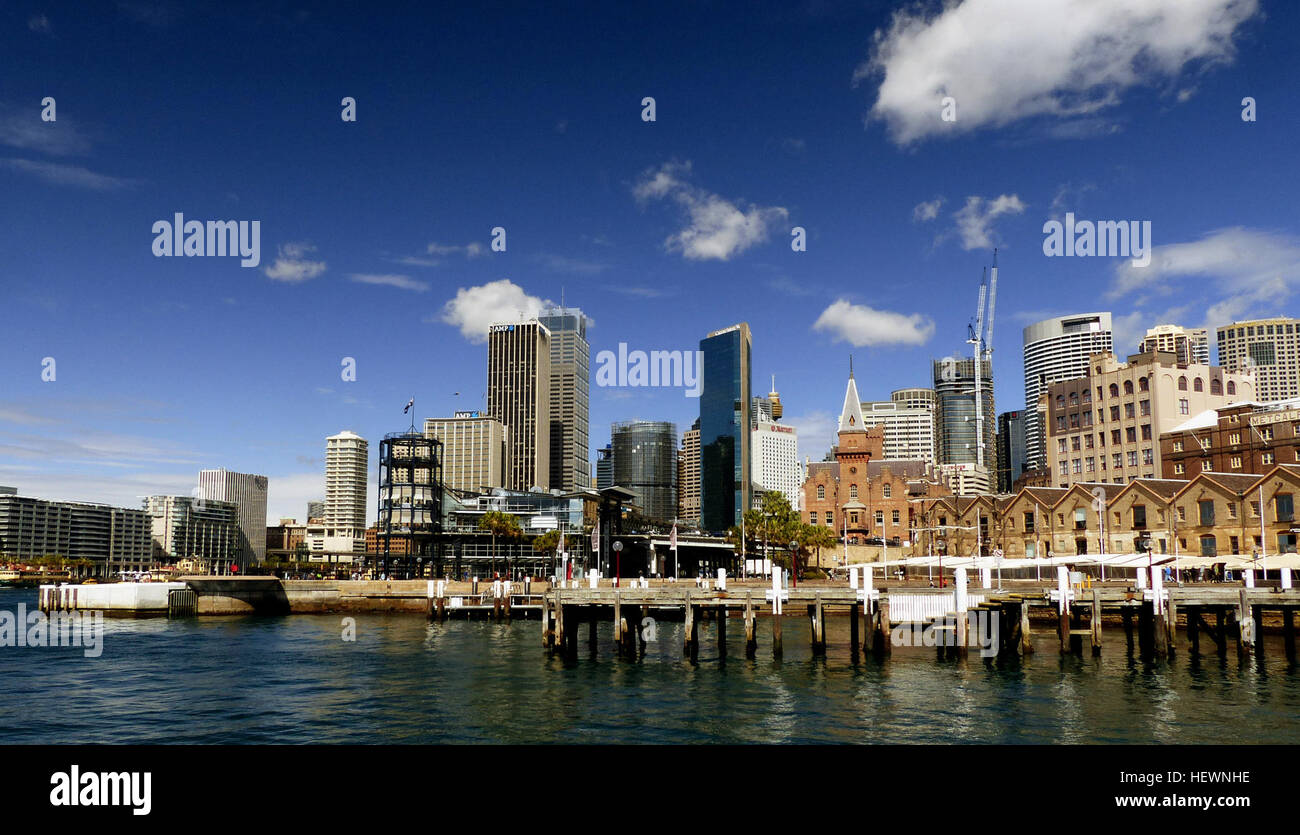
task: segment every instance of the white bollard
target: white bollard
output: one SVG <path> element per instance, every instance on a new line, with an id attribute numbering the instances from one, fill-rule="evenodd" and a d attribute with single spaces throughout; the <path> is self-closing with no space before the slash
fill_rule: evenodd
<path id="1" fill-rule="evenodd" d="M 1243 577 L 1246 589 L 1255 589 L 1254 569 L 1243 569 Z"/>
<path id="2" fill-rule="evenodd" d="M 431 580 L 427 582 L 427 594 L 428 598 L 432 599 L 436 597 L 436 586 L 435 581 Z"/>
<path id="3" fill-rule="evenodd" d="M 1064 613 L 1068 610 L 1069 576 L 1068 568 L 1064 566 L 1058 566 L 1058 592 L 1059 596 L 1058 609 L 1058 613 Z"/>
<path id="4" fill-rule="evenodd" d="M 992 588 L 991 575 L 991 569 L 987 567 L 983 567 L 979 569 L 980 573 L 981 588 Z"/>
<path id="5" fill-rule="evenodd" d="M 781 570 L 773 570 L 772 576 L 773 612 L 777 615 L 782 614 L 781 593 Z"/>
<path id="6" fill-rule="evenodd" d="M 873 589 L 874 571 L 870 565 L 865 565 L 863 568 L 863 589 L 867 592 L 869 597 Z"/>
<path id="7" fill-rule="evenodd" d="M 1163 589 L 1163 568 L 1156 566 L 1152 566 L 1150 570 L 1151 572 L 1151 584 L 1157 612 L 1162 611 L 1162 602 L 1161 601 Z"/>
<path id="8" fill-rule="evenodd" d="M 955 572 L 955 597 L 956 611 L 959 617 L 963 617 L 968 608 L 967 578 L 966 569 L 958 567 Z"/>
<path id="9" fill-rule="evenodd" d="M 591 569 L 588 576 L 589 584 L 589 588 L 595 590 L 598 586 L 599 574 L 595 569 Z"/>
<path id="10" fill-rule="evenodd" d="M 850 588 L 856 591 L 858 588 L 858 568 L 852 565 L 849 569 Z"/>
<path id="11" fill-rule="evenodd" d="M 1284 567 L 1280 569 L 1280 573 L 1281 589 L 1288 590 L 1292 589 L 1292 581 L 1290 569 Z"/>
<path id="12" fill-rule="evenodd" d="M 1138 590 L 1145 590 L 1147 587 L 1147 572 L 1145 568 L 1139 568 L 1136 572 L 1135 581 L 1136 579 L 1135 585 Z"/>
<path id="13" fill-rule="evenodd" d="M 435 597 L 441 599 L 445 594 L 447 584 L 445 580 L 437 580 L 435 588 Z"/>
<path id="14" fill-rule="evenodd" d="M 726 572 L 725 568 L 717 568 L 717 589 L 721 591 L 726 591 Z"/>

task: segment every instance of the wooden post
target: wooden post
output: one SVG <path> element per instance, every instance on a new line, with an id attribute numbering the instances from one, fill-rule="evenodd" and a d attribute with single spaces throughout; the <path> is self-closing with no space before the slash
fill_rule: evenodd
<path id="1" fill-rule="evenodd" d="M 1058 634 L 1060 650 L 1060 654 L 1071 654 L 1071 648 L 1070 634 L 1071 626 L 1071 619 L 1070 604 L 1066 603 L 1063 609 L 1059 611 L 1058 618 Z"/>
<path id="2" fill-rule="evenodd" d="M 1168 656 L 1170 642 L 1167 627 L 1167 618 L 1163 601 L 1156 599 L 1152 603 L 1152 627 L 1154 647 L 1154 652 L 1157 657 L 1164 658 Z"/>
<path id="3" fill-rule="evenodd" d="M 1199 607 L 1189 606 L 1186 611 L 1187 627 L 1187 636 L 1189 644 L 1189 651 L 1191 655 L 1195 657 L 1200 655 L 1200 647 L 1199 643 L 1200 633 L 1199 622 L 1201 618 Z"/>
<path id="4" fill-rule="evenodd" d="M 551 639 L 549 600 L 544 594 L 542 597 L 542 644 L 544 648 L 549 648 Z"/>
<path id="5" fill-rule="evenodd" d="M 717 627 L 716 628 L 716 634 L 719 659 L 725 659 L 727 652 L 726 641 L 727 609 L 724 601 L 715 611 Z"/>
<path id="6" fill-rule="evenodd" d="M 1101 592 L 1099 588 L 1094 588 L 1092 596 L 1091 621 L 1091 643 L 1092 655 L 1100 656 L 1102 648 L 1102 615 Z"/>
<path id="7" fill-rule="evenodd" d="M 1263 659 L 1265 652 L 1265 645 L 1262 639 L 1263 615 L 1263 607 L 1259 605 L 1255 605 L 1251 607 L 1251 613 L 1253 622 L 1252 647 L 1258 657 Z"/>
<path id="8" fill-rule="evenodd" d="M 1132 610 L 1132 606 L 1126 603 L 1121 606 L 1122 619 L 1128 654 L 1132 653 L 1134 646 Z"/>
<path id="9" fill-rule="evenodd" d="M 1226 656 L 1227 652 L 1228 634 L 1228 608 L 1221 606 L 1216 608 L 1216 643 L 1218 652 L 1220 656 Z"/>
<path id="10" fill-rule="evenodd" d="M 589 630 L 588 635 L 588 643 L 590 650 L 594 653 L 597 649 L 598 619 L 598 607 L 589 603 L 585 608 L 588 621 Z"/>
<path id="11" fill-rule="evenodd" d="M 1295 627 L 1293 621 L 1294 610 L 1290 607 L 1283 607 L 1282 612 L 1284 643 L 1286 656 L 1289 662 L 1295 662 L 1296 658 L 1296 638 Z"/>
<path id="12" fill-rule="evenodd" d="M 1168 652 L 1172 657 L 1178 651 L 1179 645 L 1177 634 L 1177 616 L 1178 610 L 1176 601 L 1174 599 L 1172 591 L 1170 591 L 1170 597 L 1166 605 L 1166 629 Z"/>
<path id="13" fill-rule="evenodd" d="M 779 599 L 773 599 L 772 621 L 773 653 L 775 658 L 779 658 L 783 655 L 782 638 L 782 619 L 783 621 L 782 608 Z"/>
<path id="14" fill-rule="evenodd" d="M 859 604 L 855 603 L 850 606 L 850 640 L 851 656 L 856 660 L 859 654 Z"/>
<path id="15" fill-rule="evenodd" d="M 617 589 L 615 593 L 613 614 L 614 634 L 614 639 L 616 646 L 617 653 L 622 656 L 624 648 L 624 641 L 623 636 L 625 627 L 625 623 L 622 618 L 620 593 Z"/>
<path id="16" fill-rule="evenodd" d="M 557 644 L 563 652 L 566 638 L 564 619 L 564 609 L 561 598 L 561 592 L 557 589 L 555 592 L 554 608 L 555 622 L 555 637 L 552 644 L 553 649 Z"/>
<path id="17" fill-rule="evenodd" d="M 752 601 L 752 592 L 748 592 L 746 596 L 745 621 L 746 643 L 746 657 L 751 658 L 755 657 L 757 644 L 756 639 L 756 621 L 755 612 Z"/>
<path id="18" fill-rule="evenodd" d="M 882 594 L 878 607 L 877 630 L 874 637 L 878 648 L 877 653 L 884 655 L 891 655 L 892 649 L 889 600 Z"/>
<path id="19" fill-rule="evenodd" d="M 812 650 L 814 654 L 823 654 L 825 649 L 824 616 L 824 609 L 821 592 L 817 592 L 815 599 L 815 604 L 811 607 L 813 612 L 812 627 Z"/>
<path id="20" fill-rule="evenodd" d="M 1138 634 L 1140 655 L 1144 658 L 1150 658 L 1154 653 L 1154 617 L 1153 604 L 1145 601 L 1141 605 L 1139 612 Z"/>
<path id="21" fill-rule="evenodd" d="M 1239 602 L 1236 612 L 1238 631 L 1238 654 L 1242 657 L 1249 656 L 1253 649 L 1254 625 L 1248 620 L 1251 610 L 1248 601 L 1248 594 L 1246 588 L 1241 588 L 1239 595 Z"/>
<path id="22" fill-rule="evenodd" d="M 1022 599 L 1020 603 L 1020 651 L 1022 655 L 1029 655 L 1033 653 L 1034 649 L 1032 641 L 1032 633 L 1029 615 L 1030 613 L 1030 605 L 1028 600 Z"/>

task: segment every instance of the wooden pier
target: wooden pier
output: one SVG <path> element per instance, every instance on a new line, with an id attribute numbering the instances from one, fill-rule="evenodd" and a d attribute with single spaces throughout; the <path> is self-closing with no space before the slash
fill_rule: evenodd
<path id="1" fill-rule="evenodd" d="M 974 647 L 969 629 L 983 628 L 997 639 L 994 655 L 1028 655 L 1036 650 L 1032 621 L 1055 623 L 1041 634 L 1063 654 L 1101 655 L 1103 620 L 1122 624 L 1129 649 L 1149 659 L 1166 658 L 1178 652 L 1200 653 L 1205 639 L 1223 656 L 1234 646 L 1242 658 L 1262 651 L 1258 636 L 1266 614 L 1279 616 L 1287 659 L 1296 661 L 1296 612 L 1300 607 L 1300 590 L 1212 585 L 1138 589 L 1117 584 L 1066 590 L 1064 604 L 1060 589 L 1018 582 L 1003 589 L 970 588 L 964 613 L 957 611 L 957 594 L 953 589 L 909 588 L 855 589 L 847 586 L 817 585 L 781 590 L 779 602 L 764 586 L 734 584 L 730 590 L 708 590 L 689 585 L 552 589 L 541 596 L 541 630 L 543 647 L 574 658 L 581 624 L 588 624 L 588 646 L 596 647 L 596 624 L 604 619 L 613 622 L 615 648 L 619 656 L 638 657 L 645 649 L 645 619 L 681 620 L 684 656 L 695 661 L 701 645 L 701 623 L 712 624 L 719 657 L 726 658 L 729 619 L 743 623 L 745 655 L 752 659 L 757 653 L 760 616 L 770 624 L 772 655 L 780 657 L 783 650 L 783 620 L 791 615 L 809 618 L 811 649 L 815 656 L 826 652 L 828 615 L 849 615 L 849 650 L 855 658 L 867 652 L 879 658 L 890 655 L 896 627 L 927 633 L 926 646 L 936 646 L 939 657 L 963 657 Z"/>

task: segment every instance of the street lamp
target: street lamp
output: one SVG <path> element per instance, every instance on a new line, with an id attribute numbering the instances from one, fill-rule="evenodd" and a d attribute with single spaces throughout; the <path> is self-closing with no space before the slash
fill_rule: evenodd
<path id="1" fill-rule="evenodd" d="M 616 561 L 615 587 L 620 587 L 621 565 L 621 552 L 623 549 L 623 543 L 617 540 L 613 543 L 612 547 L 615 553 Z"/>
<path id="2" fill-rule="evenodd" d="M 792 539 L 790 543 L 791 557 L 791 584 L 792 588 L 797 588 L 797 552 L 798 542 Z"/>

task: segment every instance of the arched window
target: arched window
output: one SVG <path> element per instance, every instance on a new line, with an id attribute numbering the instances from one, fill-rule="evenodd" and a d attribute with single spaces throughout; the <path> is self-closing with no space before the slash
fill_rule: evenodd
<path id="1" fill-rule="evenodd" d="M 1113 383 L 1109 387 L 1109 393 L 1110 397 L 1119 397 L 1119 388 L 1117 384 Z"/>
<path id="2" fill-rule="evenodd" d="M 1227 385 L 1227 394 L 1230 396 L 1235 396 L 1237 393 L 1237 389 L 1235 381 L 1229 381 Z"/>
<path id="3" fill-rule="evenodd" d="M 825 500 L 825 485 L 817 485 L 817 499 L 821 500 Z"/>
<path id="4" fill-rule="evenodd" d="M 1149 379 L 1145 376 L 1139 379 L 1139 389 L 1141 392 L 1145 392 L 1149 391 Z"/>
<path id="5" fill-rule="evenodd" d="M 1198 377 L 1193 380 L 1193 390 L 1196 392 L 1204 392 L 1204 387 L 1203 380 Z"/>
<path id="6" fill-rule="evenodd" d="M 1133 384 L 1131 380 L 1126 380 L 1124 383 L 1124 395 L 1131 395 L 1134 393 L 1134 389 Z"/>
<path id="7" fill-rule="evenodd" d="M 1223 388 L 1221 380 L 1216 378 L 1211 380 L 1211 384 L 1210 391 L 1212 395 L 1223 395 Z"/>
<path id="8" fill-rule="evenodd" d="M 1056 409 L 1061 410 L 1065 408 L 1065 396 L 1059 393 L 1056 397 Z"/>
<path id="9" fill-rule="evenodd" d="M 1186 376 L 1180 376 L 1178 380 L 1178 390 L 1183 391 L 1188 390 L 1188 385 Z"/>

